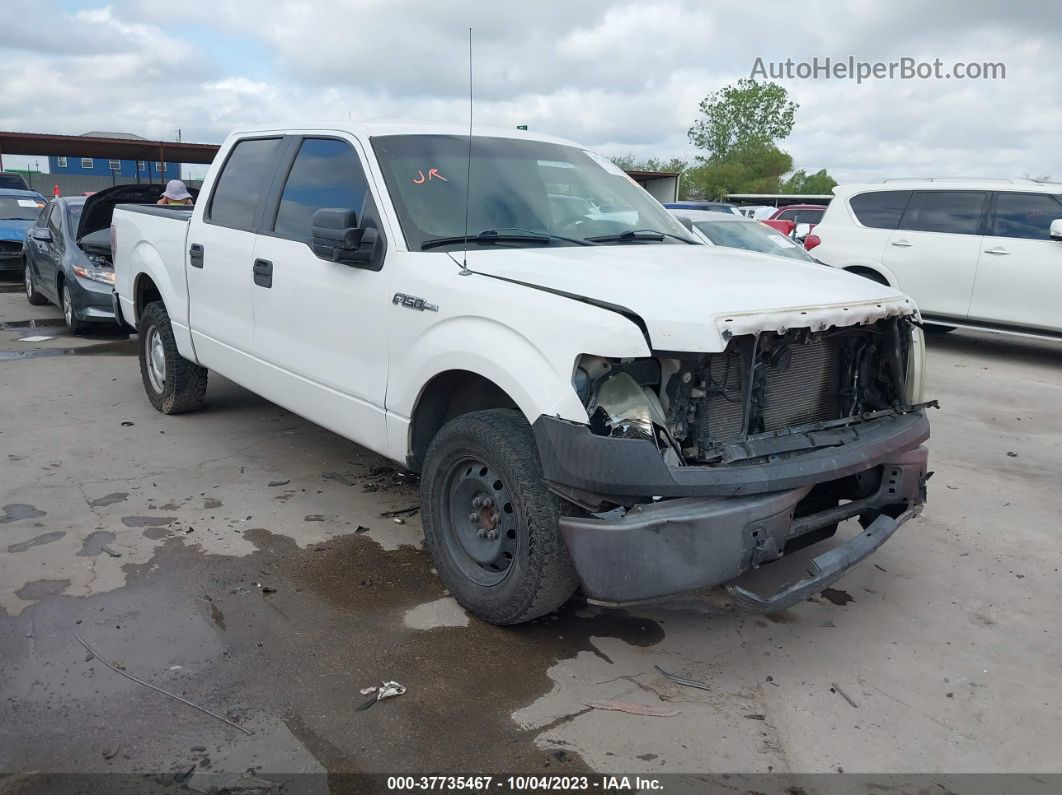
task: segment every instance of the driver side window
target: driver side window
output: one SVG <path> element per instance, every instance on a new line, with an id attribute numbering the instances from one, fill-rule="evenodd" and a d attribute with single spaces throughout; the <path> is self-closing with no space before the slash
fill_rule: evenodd
<path id="1" fill-rule="evenodd" d="M 355 210 L 360 224 L 363 216 L 368 187 L 366 178 L 358 156 L 349 143 L 336 139 L 306 138 L 302 143 L 287 178 L 280 201 L 273 230 L 279 236 L 312 245 L 312 227 L 313 215 L 317 210 L 326 208 Z"/>

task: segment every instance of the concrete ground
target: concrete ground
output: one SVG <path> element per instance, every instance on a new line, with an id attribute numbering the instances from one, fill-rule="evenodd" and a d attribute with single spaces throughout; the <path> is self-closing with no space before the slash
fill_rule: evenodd
<path id="1" fill-rule="evenodd" d="M 3 325 L 59 317 L 58 310 L 32 310 L 18 291 L 0 297 L 0 772 L 171 771 L 193 788 L 250 774 L 516 771 L 532 773 L 1059 772 L 1059 710 L 1062 705 L 1062 635 L 1059 631 L 1062 494 L 1062 346 L 964 331 L 930 338 L 930 393 L 944 407 L 932 415 L 930 500 L 926 512 L 824 594 L 770 619 L 718 611 L 699 601 L 622 612 L 573 603 L 557 615 L 515 628 L 496 628 L 469 617 L 447 597 L 420 542 L 416 485 L 364 450 L 212 375 L 204 411 L 170 418 L 152 410 L 143 394 L 133 345 L 112 331 L 74 340 L 60 328 Z M 110 670 L 86 651 L 77 636 L 119 669 L 183 697 L 241 728 L 171 700 Z M 669 718 L 592 710 L 585 700 L 619 700 L 677 711 Z M 408 692 L 363 710 L 360 688 L 396 679 Z M 659 669 L 705 683 L 707 690 L 674 684 Z M 758 576 L 776 580 L 795 572 L 767 566 Z"/>

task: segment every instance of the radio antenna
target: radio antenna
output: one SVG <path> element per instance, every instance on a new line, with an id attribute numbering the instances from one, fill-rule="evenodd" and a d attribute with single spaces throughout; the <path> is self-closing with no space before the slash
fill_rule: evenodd
<path id="1" fill-rule="evenodd" d="M 472 54 L 472 30 L 470 26 L 468 30 L 469 98 L 469 126 L 466 177 L 465 211 L 464 226 L 464 234 L 463 238 L 464 248 L 461 275 L 466 275 L 470 273 L 467 267 L 467 260 L 469 225 L 470 189 L 472 142 L 473 104 L 473 77 Z"/>

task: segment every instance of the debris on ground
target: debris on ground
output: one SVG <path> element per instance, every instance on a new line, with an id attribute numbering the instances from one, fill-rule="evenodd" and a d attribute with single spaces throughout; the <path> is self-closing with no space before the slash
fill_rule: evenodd
<path id="1" fill-rule="evenodd" d="M 416 514 L 420 509 L 420 504 L 386 511 L 380 513 L 380 517 L 401 517 Z"/>
<path id="2" fill-rule="evenodd" d="M 123 421 L 119 424 L 123 427 L 130 427 L 134 426 L 135 423 L 131 421 Z"/>
<path id="3" fill-rule="evenodd" d="M 218 720 L 248 735 L 252 735 L 251 731 L 227 719 L 174 694 L 136 677 L 123 670 L 124 666 L 112 664 L 97 654 L 93 648 L 78 635 L 75 635 L 76 639 L 85 647 L 87 651 L 108 668 L 126 678 L 184 704 L 194 709 Z M 194 767 L 189 770 L 185 777 L 193 771 Z"/>
<path id="4" fill-rule="evenodd" d="M 355 534 L 363 534 L 369 532 L 370 528 L 360 525 L 358 525 L 355 530 Z"/>
<path id="5" fill-rule="evenodd" d="M 405 520 L 403 518 L 399 517 L 393 517 L 393 522 L 397 524 L 404 524 Z"/>
<path id="6" fill-rule="evenodd" d="M 658 665 L 654 665 L 655 669 L 668 680 L 676 684 L 706 690 L 711 690 L 707 684 L 672 673 L 667 672 Z"/>
<path id="7" fill-rule="evenodd" d="M 367 709 L 377 702 L 388 698 L 400 696 L 406 692 L 406 687 L 397 682 L 389 680 L 384 682 L 380 685 L 363 688 L 359 691 L 361 695 L 375 695 L 369 699 L 358 707 L 359 710 Z"/>
<path id="8" fill-rule="evenodd" d="M 270 481 L 268 484 L 269 487 L 277 487 L 286 485 L 290 483 L 290 478 L 285 480 L 278 480 Z"/>
<path id="9" fill-rule="evenodd" d="M 593 709 L 617 711 L 637 715 L 657 717 L 673 717 L 680 714 L 679 710 L 651 706 L 629 702 L 606 700 L 588 700 L 581 703 Z"/>
<path id="10" fill-rule="evenodd" d="M 858 704 L 835 682 L 831 684 L 831 692 L 834 692 L 840 695 L 854 708 L 858 708 Z"/>
<path id="11" fill-rule="evenodd" d="M 322 473 L 322 477 L 327 480 L 331 480 L 348 486 L 354 486 L 354 481 L 348 476 L 338 472 L 326 472 Z"/>
<path id="12" fill-rule="evenodd" d="M 115 550 L 108 546 L 102 547 L 102 551 L 112 557 L 117 558 L 121 557 L 123 554 Z"/>
<path id="13" fill-rule="evenodd" d="M 1009 457 L 1018 457 L 1018 453 L 1013 451 L 1009 451 L 1005 454 Z"/>
<path id="14" fill-rule="evenodd" d="M 754 720 L 763 721 L 767 720 L 765 714 L 759 713 L 753 713 L 751 714 L 745 714 L 743 717 L 747 719 Z"/>
<path id="15" fill-rule="evenodd" d="M 102 755 L 105 759 L 109 760 L 114 758 L 120 751 L 120 747 L 113 747 L 111 748 L 107 748 L 102 751 Z"/>
<path id="16" fill-rule="evenodd" d="M 265 585 L 259 582 L 255 582 L 255 587 L 261 590 L 263 594 L 269 594 L 276 593 L 277 589 L 273 587 Z"/>
<path id="17" fill-rule="evenodd" d="M 51 340 L 56 338 L 54 336 L 38 335 L 32 335 L 28 336 L 19 338 L 19 341 L 24 342 L 41 342 Z"/>

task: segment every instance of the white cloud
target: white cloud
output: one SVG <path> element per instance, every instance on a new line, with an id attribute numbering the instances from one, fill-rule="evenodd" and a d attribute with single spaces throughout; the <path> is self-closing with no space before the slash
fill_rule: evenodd
<path id="1" fill-rule="evenodd" d="M 1054 4 L 1045 1 L 1004 8 L 984 0 L 839 4 L 807 0 L 796 14 L 790 2 L 709 4 L 690 0 L 494 3 L 465 0 L 445 4 L 400 0 L 262 3 L 255 0 L 124 0 L 70 14 L 46 0 L 31 12 L 0 9 L 0 45 L 6 56 L 0 79 L 0 128 L 60 132 L 111 129 L 169 138 L 179 126 L 186 139 L 220 141 L 233 126 L 260 121 L 335 117 L 467 119 L 467 27 L 474 28 L 476 120 L 508 126 L 522 123 L 614 153 L 691 156 L 686 134 L 703 95 L 748 74 L 756 57 L 772 60 L 824 57 L 887 60 L 901 58 L 1006 62 L 1006 81 L 783 81 L 801 106 L 794 135 L 782 143 L 802 169 L 826 168 L 843 180 L 876 179 L 891 175 L 944 174 L 1020 176 L 1026 173 L 1062 175 L 1057 133 L 1062 124 L 1062 78 L 1056 66 L 1062 31 L 1043 22 L 1054 17 Z"/>

